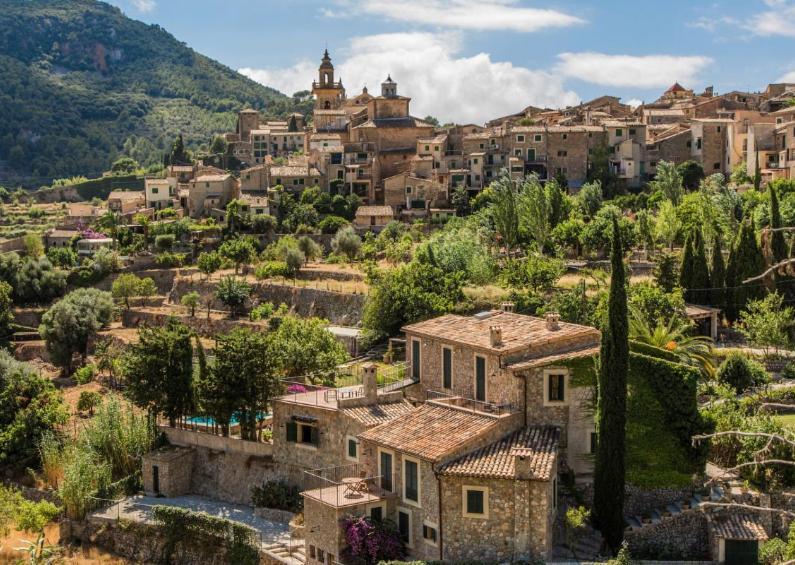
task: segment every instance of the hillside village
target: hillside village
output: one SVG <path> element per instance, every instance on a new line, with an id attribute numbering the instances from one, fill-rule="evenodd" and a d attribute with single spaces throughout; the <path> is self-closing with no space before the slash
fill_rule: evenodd
<path id="1" fill-rule="evenodd" d="M 279 121 L 250 108 L 239 111 L 236 130 L 214 138 L 207 154 L 191 153 L 178 137 L 161 167 L 144 168 L 127 156 L 97 179 L 66 179 L 36 191 L 4 191 L 0 252 L 0 327 L 9 351 L 0 352 L 0 464 L 8 484 L 0 489 L 0 535 L 32 532 L 31 555 L 70 557 L 96 549 L 121 562 L 235 563 L 576 562 L 784 563 L 795 556 L 793 451 L 795 447 L 795 84 L 770 84 L 761 92 L 694 92 L 676 82 L 653 102 L 631 107 L 610 95 L 558 110 L 532 107 L 479 124 L 441 124 L 411 115 L 411 100 L 388 70 L 379 92 L 348 95 L 326 49 L 311 87 L 315 110 Z M 14 557 L 3 540 L 0 560 Z"/>

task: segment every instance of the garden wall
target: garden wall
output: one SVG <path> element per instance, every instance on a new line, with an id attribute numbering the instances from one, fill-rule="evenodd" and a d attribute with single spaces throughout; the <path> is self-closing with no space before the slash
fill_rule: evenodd
<path id="1" fill-rule="evenodd" d="M 361 320 L 366 296 L 359 294 L 350 294 L 305 287 L 268 283 L 252 284 L 252 299 L 256 302 L 271 302 L 277 306 L 284 302 L 295 314 L 304 317 L 319 317 L 327 319 L 333 324 L 356 326 Z M 190 292 L 195 291 L 199 293 L 204 301 L 215 296 L 217 282 L 196 279 L 178 278 L 168 299 L 173 304 L 179 304 L 181 297 Z"/>
<path id="2" fill-rule="evenodd" d="M 707 516 L 701 511 L 692 511 L 670 518 L 665 519 L 656 524 L 645 526 L 641 529 L 632 531 L 625 534 L 625 539 L 629 545 L 630 553 L 634 558 L 649 559 L 669 559 L 710 560 L 710 552 Z"/>

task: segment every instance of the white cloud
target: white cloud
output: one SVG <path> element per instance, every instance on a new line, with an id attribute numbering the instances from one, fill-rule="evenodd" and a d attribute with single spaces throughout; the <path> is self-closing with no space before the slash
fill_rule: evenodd
<path id="1" fill-rule="evenodd" d="M 559 63 L 555 68 L 561 74 L 595 84 L 606 86 L 648 88 L 666 87 L 677 81 L 690 84 L 696 80 L 699 72 L 712 62 L 711 58 L 700 56 L 682 56 L 660 55 L 635 56 L 629 55 L 612 55 L 594 52 L 558 54 Z"/>
<path id="2" fill-rule="evenodd" d="M 643 101 L 637 98 L 633 98 L 629 100 L 625 102 L 625 103 L 634 109 L 642 105 Z"/>
<path id="3" fill-rule="evenodd" d="M 136 9 L 141 12 L 150 12 L 156 8 L 156 0 L 131 0 L 131 2 Z"/>
<path id="4" fill-rule="evenodd" d="M 778 36 L 795 37 L 795 4 L 785 0 L 766 0 L 765 2 L 771 9 L 757 14 L 753 16 L 745 27 L 756 35 L 765 36 Z"/>
<path id="5" fill-rule="evenodd" d="M 373 94 L 380 92 L 380 84 L 389 73 L 398 84 L 399 94 L 412 97 L 411 112 L 418 116 L 433 115 L 444 121 L 482 123 L 497 116 L 515 112 L 528 105 L 558 107 L 579 103 L 579 97 L 573 91 L 565 89 L 562 78 L 546 71 L 529 69 L 506 62 L 493 61 L 487 52 L 466 57 L 460 55 L 460 35 L 456 33 L 416 33 L 392 33 L 353 38 L 346 49 L 334 60 L 336 76 L 342 79 L 350 96 L 357 94 L 365 84 Z M 242 74 L 289 94 L 309 88 L 317 73 L 318 61 L 301 61 L 286 69 L 239 69 Z"/>
<path id="6" fill-rule="evenodd" d="M 795 70 L 794 70 L 785 74 L 779 78 L 778 78 L 776 82 L 781 83 L 795 83 Z"/>
<path id="7" fill-rule="evenodd" d="M 384 17 L 397 21 L 460 29 L 487 30 L 508 30 L 520 32 L 533 32 L 548 28 L 568 27 L 585 23 L 583 19 L 557 10 L 521 7 L 516 0 L 405 0 L 398 2 L 391 0 L 361 0 L 355 3 L 348 0 L 337 0 L 338 10 L 322 10 L 325 16 L 336 16 L 353 11 L 371 15 Z"/>

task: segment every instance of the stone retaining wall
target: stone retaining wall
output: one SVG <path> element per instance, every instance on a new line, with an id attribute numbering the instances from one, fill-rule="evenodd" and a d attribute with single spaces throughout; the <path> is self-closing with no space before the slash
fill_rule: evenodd
<path id="1" fill-rule="evenodd" d="M 327 319 L 333 324 L 355 326 L 361 321 L 366 295 L 342 293 L 327 290 L 270 283 L 257 283 L 252 285 L 251 300 L 257 303 L 270 302 L 277 306 L 284 302 L 295 314 L 304 317 L 318 317 Z M 217 282 L 197 279 L 179 278 L 174 285 L 168 301 L 178 305 L 183 295 L 193 291 L 198 292 L 203 303 L 208 299 L 214 300 Z"/>
<path id="2" fill-rule="evenodd" d="M 245 319 L 213 318 L 208 319 L 198 311 L 195 317 L 187 316 L 177 316 L 183 323 L 203 336 L 213 337 L 219 334 L 228 333 L 234 329 L 244 327 L 261 330 L 267 328 L 267 324 L 252 322 Z M 162 326 L 174 314 L 150 311 L 138 308 L 122 311 L 122 326 L 133 328 L 141 325 Z"/>
<path id="3" fill-rule="evenodd" d="M 675 502 L 690 501 L 695 491 L 694 487 L 678 488 L 643 489 L 627 483 L 625 489 L 624 516 L 642 516 L 648 514 L 653 510 L 660 510 Z M 589 506 L 592 506 L 593 496 L 593 484 L 588 484 L 581 487 L 582 493 Z"/>
<path id="4" fill-rule="evenodd" d="M 228 453 L 237 453 L 260 457 L 271 457 L 273 450 L 273 445 L 269 443 L 249 441 L 207 433 L 191 431 L 163 426 L 158 426 L 160 431 L 164 433 L 172 445 L 188 447 L 201 447 L 217 451 L 222 451 Z"/>
<path id="5" fill-rule="evenodd" d="M 631 556 L 644 559 L 663 559 L 710 560 L 710 552 L 707 519 L 704 513 L 699 511 L 692 511 L 670 518 L 663 519 L 659 523 L 645 526 L 641 529 L 628 532 L 625 536 Z"/>

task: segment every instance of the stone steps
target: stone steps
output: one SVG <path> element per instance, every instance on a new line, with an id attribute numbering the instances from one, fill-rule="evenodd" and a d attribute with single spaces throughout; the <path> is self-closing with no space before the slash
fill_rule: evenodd
<path id="1" fill-rule="evenodd" d="M 306 563 L 306 558 L 304 544 L 294 545 L 291 553 L 290 548 L 284 541 L 263 546 L 263 551 L 271 557 L 287 565 L 302 565 Z"/>
<path id="2" fill-rule="evenodd" d="M 689 511 L 698 510 L 702 505 L 706 496 L 696 493 L 689 500 L 679 501 L 669 504 L 663 509 L 655 509 L 643 516 L 629 516 L 625 518 L 625 530 L 628 531 L 638 530 L 648 526 L 657 524 L 664 520 L 677 516 Z M 723 499 L 725 495 L 723 488 L 713 485 L 708 496 L 710 501 L 719 501 Z"/>

